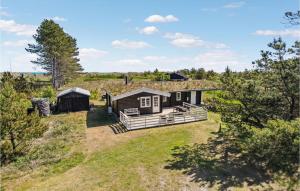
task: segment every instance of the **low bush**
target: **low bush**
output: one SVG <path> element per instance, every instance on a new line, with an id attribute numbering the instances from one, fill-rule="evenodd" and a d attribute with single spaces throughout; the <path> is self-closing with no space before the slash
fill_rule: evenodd
<path id="1" fill-rule="evenodd" d="M 99 90 L 97 88 L 90 91 L 91 94 L 90 99 L 93 100 L 99 100 L 101 95 Z"/>
<path id="2" fill-rule="evenodd" d="M 84 155 L 80 150 L 71 148 L 79 142 L 83 136 L 83 132 L 80 128 L 80 125 L 73 124 L 67 123 L 63 120 L 51 120 L 50 127 L 48 131 L 44 133 L 43 137 L 35 141 L 32 145 L 27 154 L 19 157 L 12 163 L 6 166 L 2 169 L 4 173 L 4 178 L 10 178 L 17 177 L 34 169 L 41 167 L 43 167 L 42 173 L 46 176 L 50 174 L 63 172 L 79 163 L 84 160 Z"/>
<path id="3" fill-rule="evenodd" d="M 34 97 L 49 98 L 50 102 L 54 102 L 56 99 L 56 93 L 57 93 L 54 88 L 51 87 L 53 86 L 48 86 L 41 88 L 37 90 L 34 93 L 33 91 L 33 95 Z"/>

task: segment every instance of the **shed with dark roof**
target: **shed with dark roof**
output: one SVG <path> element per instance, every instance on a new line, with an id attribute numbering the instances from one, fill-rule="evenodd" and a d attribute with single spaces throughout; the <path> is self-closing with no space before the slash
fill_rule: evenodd
<path id="1" fill-rule="evenodd" d="M 169 73 L 170 79 L 170 80 L 175 81 L 184 81 L 188 80 L 188 78 L 182 74 L 177 72 L 171 72 L 173 73 Z"/>
<path id="2" fill-rule="evenodd" d="M 72 112 L 76 111 L 89 110 L 89 102 L 90 92 L 87 90 L 81 88 L 75 87 L 76 88 L 71 88 L 63 91 L 58 94 L 57 97 L 57 110 L 60 112 Z"/>

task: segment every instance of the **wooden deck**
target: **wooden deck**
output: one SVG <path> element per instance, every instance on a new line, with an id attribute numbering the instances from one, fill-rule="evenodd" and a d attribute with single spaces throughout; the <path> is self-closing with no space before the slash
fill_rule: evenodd
<path id="1" fill-rule="evenodd" d="M 198 106 L 187 103 L 183 103 L 182 107 L 186 108 L 187 111 L 183 112 L 176 112 L 164 113 L 150 115 L 130 116 L 126 115 L 122 112 L 120 112 L 120 122 L 129 130 L 141 129 L 145 128 L 162 126 L 175 124 L 192 122 L 196 121 L 205 120 L 207 119 L 207 109 L 203 107 Z"/>

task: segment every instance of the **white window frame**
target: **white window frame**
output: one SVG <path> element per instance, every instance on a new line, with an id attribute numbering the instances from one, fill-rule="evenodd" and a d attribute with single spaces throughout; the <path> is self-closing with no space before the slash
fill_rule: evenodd
<path id="1" fill-rule="evenodd" d="M 181 92 L 176 92 L 176 101 L 181 101 Z"/>
<path id="2" fill-rule="evenodd" d="M 148 97 L 140 97 L 140 107 L 143 108 L 151 107 L 151 96 L 146 96 Z M 145 104 L 143 106 L 143 99 L 144 101 Z M 149 100 L 148 104 L 147 105 L 147 100 Z"/>
<path id="3" fill-rule="evenodd" d="M 165 96 L 163 96 L 163 102 L 167 102 L 167 97 Z"/>

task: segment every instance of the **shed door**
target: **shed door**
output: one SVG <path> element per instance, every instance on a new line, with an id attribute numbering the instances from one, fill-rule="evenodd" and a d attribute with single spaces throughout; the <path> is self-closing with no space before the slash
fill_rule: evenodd
<path id="1" fill-rule="evenodd" d="M 153 113 L 159 112 L 160 110 L 160 96 L 153 96 Z"/>
<path id="2" fill-rule="evenodd" d="M 196 104 L 196 91 L 191 91 L 191 104 Z"/>

